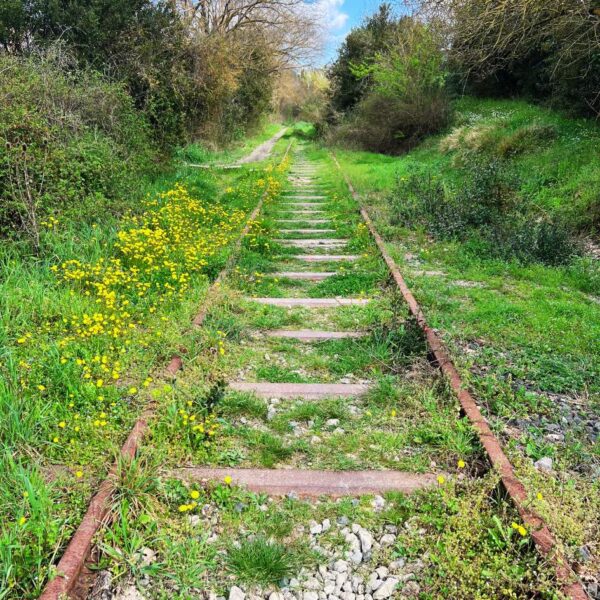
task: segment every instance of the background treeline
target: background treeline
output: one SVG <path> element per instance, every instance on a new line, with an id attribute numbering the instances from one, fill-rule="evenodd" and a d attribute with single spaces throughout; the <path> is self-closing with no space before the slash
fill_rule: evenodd
<path id="1" fill-rule="evenodd" d="M 274 89 L 289 67 L 306 58 L 319 42 L 314 19 L 303 10 L 299 0 L 240 0 L 224 3 L 213 0 L 4 0 L 0 5 L 0 231 L 0 236 L 24 232 L 37 248 L 41 223 L 48 215 L 73 209 L 80 217 L 106 209 L 120 211 L 120 201 L 134 190 L 140 174 L 149 172 L 174 147 L 197 137 L 219 146 L 240 137 L 271 111 Z"/>
<path id="2" fill-rule="evenodd" d="M 449 122 L 452 97 L 464 94 L 501 98 L 518 96 L 570 111 L 575 114 L 596 117 L 600 112 L 600 4 L 594 0 L 417 0 L 409 3 L 410 10 L 393 11 L 390 4 L 382 4 L 378 11 L 348 35 L 329 71 L 332 91 L 324 126 L 334 139 L 372 150 L 394 153 L 411 147 L 427 134 L 441 130 Z"/>

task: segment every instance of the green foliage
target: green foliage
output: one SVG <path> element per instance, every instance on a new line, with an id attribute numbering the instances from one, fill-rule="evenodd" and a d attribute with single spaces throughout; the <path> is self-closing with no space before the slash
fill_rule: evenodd
<path id="1" fill-rule="evenodd" d="M 228 554 L 228 568 L 241 582 L 266 586 L 279 584 L 281 580 L 292 575 L 296 566 L 295 556 L 283 545 L 266 539 L 262 537 L 257 537 L 251 540 L 244 540 L 238 548 L 232 547 Z"/>
<path id="2" fill-rule="evenodd" d="M 5 55 L 0 58 L 0 194 L 4 200 L 0 210 L 0 232 L 5 234 L 19 230 L 26 233 L 37 249 L 40 245 L 41 229 L 53 227 L 48 217 L 75 217 L 83 221 L 90 220 L 107 210 L 116 214 L 124 209 L 123 198 L 135 193 L 136 179 L 149 170 L 154 154 L 146 122 L 134 109 L 132 101 L 121 85 L 108 83 L 96 74 L 74 69 L 70 60 L 59 47 L 39 58 L 16 58 Z"/>
<path id="3" fill-rule="evenodd" d="M 413 227 L 420 226 L 441 239 L 457 239 L 469 243 L 474 252 L 527 262 L 532 260 L 554 265 L 568 263 L 581 252 L 573 228 L 560 219 L 537 214 L 534 207 L 522 201 L 517 192 L 518 186 L 507 166 L 497 160 L 473 159 L 464 167 L 466 184 L 456 189 L 444 185 L 429 172 L 416 171 L 407 177 L 399 178 L 395 189 L 389 198 L 394 208 L 392 223 Z"/>
<path id="4" fill-rule="evenodd" d="M 346 37 L 339 51 L 336 59 L 328 71 L 328 76 L 331 81 L 331 111 L 345 113 L 357 104 L 369 88 L 369 80 L 353 70 L 353 66 L 367 64 L 376 57 L 378 53 L 383 52 L 392 39 L 394 34 L 398 27 L 398 22 L 393 15 L 391 5 L 383 2 L 379 7 L 377 12 L 365 20 L 364 24 L 352 30 Z"/>
<path id="5" fill-rule="evenodd" d="M 396 25 L 385 48 L 361 63 L 351 63 L 348 68 L 358 80 L 365 81 L 368 88 L 347 119 L 334 134 L 334 138 L 375 151 L 390 153 L 409 148 L 425 136 L 438 131 L 447 125 L 450 115 L 449 99 L 445 89 L 446 74 L 440 38 L 432 28 L 423 25 L 411 18 L 403 17 Z"/>

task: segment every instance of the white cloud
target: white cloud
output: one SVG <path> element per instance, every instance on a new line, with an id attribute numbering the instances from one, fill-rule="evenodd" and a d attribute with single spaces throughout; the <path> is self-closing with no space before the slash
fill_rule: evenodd
<path id="1" fill-rule="evenodd" d="M 335 34 L 345 26 L 349 15 L 341 10 L 345 0 L 315 0 L 317 1 L 305 4 L 307 12 L 317 15 L 323 29 L 329 35 Z"/>

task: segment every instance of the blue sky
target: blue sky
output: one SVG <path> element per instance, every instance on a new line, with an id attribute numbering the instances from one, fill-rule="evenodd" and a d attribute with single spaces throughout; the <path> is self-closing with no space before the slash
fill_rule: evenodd
<path id="1" fill-rule="evenodd" d="M 316 0 L 314 3 L 322 15 L 323 23 L 327 33 L 328 38 L 324 54 L 319 62 L 325 64 L 334 58 L 338 47 L 350 30 L 354 27 L 360 24 L 364 16 L 371 14 L 376 10 L 382 0 Z"/>

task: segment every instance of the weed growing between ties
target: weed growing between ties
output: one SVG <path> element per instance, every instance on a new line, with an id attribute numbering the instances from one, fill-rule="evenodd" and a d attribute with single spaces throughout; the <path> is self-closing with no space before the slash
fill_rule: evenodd
<path id="1" fill-rule="evenodd" d="M 347 544 L 344 539 L 353 524 L 357 524 L 378 539 L 386 531 L 393 542 L 373 549 L 369 565 L 350 566 L 351 574 L 367 578 L 376 565 L 392 565 L 395 576 L 403 579 L 400 590 L 410 581 L 417 582 L 422 598 L 436 598 L 445 595 L 458 598 L 557 598 L 551 569 L 540 560 L 531 545 L 530 533 L 507 502 L 496 494 L 497 478 L 491 474 L 481 479 L 448 480 L 441 476 L 436 488 L 409 496 L 392 493 L 375 500 L 369 496 L 331 500 L 323 498 L 317 503 L 291 498 L 271 498 L 235 487 L 227 475 L 221 482 L 202 484 L 164 477 L 160 479 L 151 514 L 132 515 L 127 504 L 121 505 L 116 522 L 105 532 L 100 566 L 113 574 L 113 583 L 125 586 L 133 582 L 151 598 L 161 598 L 170 590 L 182 598 L 208 590 L 224 595 L 233 584 L 261 596 L 289 587 L 294 579 L 305 581 L 317 576 L 317 567 L 345 559 Z M 471 464 L 460 462 L 462 471 L 469 471 Z M 313 532 L 308 531 L 321 523 L 327 524 Z"/>

